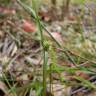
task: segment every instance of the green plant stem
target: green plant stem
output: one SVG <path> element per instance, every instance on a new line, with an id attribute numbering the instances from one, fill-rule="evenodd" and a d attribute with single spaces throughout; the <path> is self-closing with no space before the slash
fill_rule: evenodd
<path id="1" fill-rule="evenodd" d="M 39 17 L 37 13 L 35 18 L 37 18 L 35 20 L 38 26 L 40 33 L 41 41 L 41 45 L 43 49 L 43 54 L 42 52 L 43 58 L 43 62 L 44 60 L 43 65 L 43 94 L 41 95 L 46 96 L 46 92 L 47 88 L 46 87 L 47 83 L 46 85 L 47 73 L 47 67 L 48 57 L 48 53 L 45 49 L 44 40 L 43 32 L 42 28 L 43 30 Z M 33 4 L 36 5 L 34 0 L 33 0 Z M 35 5 L 34 8 L 35 10 Z M 36 14 L 36 11 L 35 12 Z"/>
<path id="2" fill-rule="evenodd" d="M 39 27 L 41 39 L 41 44 L 43 48 L 43 57 L 44 61 L 43 66 L 43 94 L 41 95 L 46 96 L 46 79 L 47 77 L 46 78 L 47 72 L 47 65 L 48 57 L 47 59 L 48 54 L 47 56 L 47 51 L 45 49 L 44 44 L 44 40 L 42 28 L 40 22 L 38 18 L 38 15 L 37 17 L 38 27 Z"/>

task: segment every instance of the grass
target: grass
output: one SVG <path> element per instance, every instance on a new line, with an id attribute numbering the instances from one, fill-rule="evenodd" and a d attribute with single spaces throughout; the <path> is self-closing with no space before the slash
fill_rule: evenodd
<path id="1" fill-rule="evenodd" d="M 39 18 L 37 14 L 36 15 L 36 19 L 35 19 L 39 30 L 40 32 L 41 41 L 40 39 L 41 43 L 41 45 L 43 49 L 43 51 L 41 55 L 43 55 L 43 90 L 42 95 L 45 96 L 46 96 L 46 92 L 47 88 L 46 86 L 47 86 L 46 82 L 47 78 L 47 67 L 48 57 L 48 53 L 45 47 L 47 45 L 44 45 L 45 40 L 44 39 L 43 33 L 43 29 Z M 33 3 L 36 7 L 36 2 L 33 0 Z M 35 10 L 35 11 L 36 14 L 36 10 Z M 35 9 L 37 9 L 35 8 L 34 8 Z"/>
<path id="2" fill-rule="evenodd" d="M 21 6 L 31 15 L 36 22 L 40 33 L 39 33 L 41 38 L 40 43 L 41 41 L 41 45 L 43 49 L 42 56 L 43 54 L 43 63 L 44 61 L 43 66 L 43 96 L 47 96 L 46 95 L 47 86 L 46 88 L 47 84 L 46 82 L 47 78 L 47 68 L 48 54 L 48 50 L 45 50 L 45 44 L 44 46 L 45 39 L 43 35 L 43 30 L 45 30 L 55 42 L 58 46 L 58 48 L 60 48 L 65 56 L 66 56 L 69 61 L 76 65 L 76 63 L 73 56 L 68 48 L 63 46 L 59 44 L 57 40 L 52 36 L 48 30 L 47 30 L 42 22 L 42 20 L 41 22 L 37 14 L 36 15 L 36 11 L 33 10 L 36 8 L 33 8 L 33 9 L 25 5 L 18 1 Z M 51 53 L 52 57 L 52 66 L 50 71 L 49 69 L 50 73 L 54 70 L 55 72 L 60 73 L 66 71 L 64 72 L 72 73 L 72 74 L 78 71 L 79 70 L 82 72 L 86 72 L 95 74 L 92 72 L 89 71 L 91 70 L 86 70 L 86 67 L 85 69 L 83 68 L 84 69 L 80 68 L 79 69 L 77 68 L 72 68 L 74 69 L 70 68 L 65 68 L 67 67 L 63 68 L 62 66 L 62 68 L 57 66 L 56 64 L 56 60 L 55 56 L 52 55 L 54 55 L 54 51 Z M 89 87 L 95 88 L 95 85 L 94 85 L 88 81 L 83 79 L 79 77 L 77 77 L 75 78 L 79 80 Z M 81 56 L 80 57 L 79 55 L 79 59 L 81 58 L 82 58 L 81 60 L 84 59 L 87 61 L 92 63 L 94 61 L 90 62 L 92 61 Z M 85 42 L 85 38 L 83 36 L 82 29 L 81 32 L 81 39 L 83 39 L 83 41 L 81 42 Z M 84 3 L 83 1 L 79 1 L 76 3 Z M 80 59 L 78 62 L 78 64 L 80 64 Z M 36 5 L 35 3 L 34 1 L 34 5 Z M 78 56 L 75 55 L 77 58 Z M 37 95 L 39 96 L 41 94 Z"/>
<path id="3" fill-rule="evenodd" d="M 59 44 L 58 40 L 57 40 L 51 35 L 50 31 L 46 28 L 44 24 L 40 19 L 40 18 L 37 13 L 37 5 L 35 0 L 32 0 L 34 6 L 32 7 L 30 7 L 27 5 L 18 0 L 17 1 L 20 5 L 20 6 L 24 8 L 25 11 L 29 13 L 36 24 L 38 28 L 38 34 L 40 38 L 40 47 L 42 47 L 41 58 L 43 55 L 43 71 L 41 76 L 42 78 L 41 80 L 37 80 L 39 79 L 37 78 L 29 84 L 22 87 L 16 88 L 15 84 L 16 83 L 12 82 L 14 86 L 11 86 L 8 79 L 7 78 L 4 73 L 4 78 L 6 82 L 9 87 L 9 92 L 11 92 L 15 95 L 13 96 L 18 96 L 17 92 L 18 92 L 22 91 L 21 96 L 26 96 L 26 94 L 32 92 L 30 91 L 35 90 L 36 92 L 36 96 L 47 96 L 46 94 L 48 82 L 50 85 L 50 93 L 52 93 L 53 92 L 52 87 L 53 81 L 54 81 L 52 76 L 54 72 L 55 73 L 58 74 L 60 78 L 57 79 L 62 83 L 67 86 L 68 82 L 72 82 L 70 81 L 66 82 L 66 78 L 62 77 L 61 74 L 61 73 L 65 73 L 70 74 L 72 75 L 68 77 L 73 77 L 77 80 L 80 81 L 81 85 L 84 85 L 84 87 L 96 89 L 96 88 L 95 84 L 94 84 L 88 80 L 86 80 L 83 78 L 79 76 L 76 76 L 76 72 L 80 72 L 95 76 L 95 72 L 96 73 L 93 69 L 96 63 L 95 58 L 96 58 L 95 54 L 92 53 L 93 50 L 95 50 L 92 46 L 90 47 L 90 45 L 85 44 L 89 42 L 87 40 L 84 36 L 82 28 L 80 28 L 80 38 L 76 33 L 75 36 L 77 37 L 73 38 L 73 35 L 75 34 L 71 33 L 71 34 L 67 39 L 67 43 L 66 41 L 64 45 Z M 74 65 L 73 67 L 68 67 L 68 65 L 63 62 L 66 65 L 62 66 L 57 62 L 57 50 L 59 50 L 62 57 L 65 61 L 69 61 L 71 66 Z M 54 46 L 46 39 L 43 33 L 45 31 L 51 37 L 54 42 Z M 78 48 L 75 46 L 77 45 L 73 43 L 78 41 L 76 40 L 81 41 L 78 43 L 82 45 L 80 46 L 82 47 Z M 77 0 L 76 2 L 73 0 L 72 2 L 83 4 L 85 2 L 81 0 Z M 51 61 L 50 65 L 48 65 L 48 61 L 50 57 Z M 88 63 L 92 65 L 88 68 L 88 65 L 86 68 L 86 64 Z M 79 17 L 78 23 L 80 24 L 81 19 Z M 16 39 L 11 34 L 11 36 L 14 40 L 18 40 Z M 75 84 L 79 85 L 78 83 Z M 92 44 L 94 45 L 93 42 Z M 48 81 L 49 78 L 49 83 Z M 90 51 L 91 49 L 91 53 Z M 82 66 L 83 64 L 83 68 Z"/>

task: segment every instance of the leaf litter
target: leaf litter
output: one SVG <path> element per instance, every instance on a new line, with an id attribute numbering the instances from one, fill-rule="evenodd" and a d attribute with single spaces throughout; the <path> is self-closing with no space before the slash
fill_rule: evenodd
<path id="1" fill-rule="evenodd" d="M 47 79 L 48 84 L 47 87 L 47 95 L 50 96 L 94 96 L 96 87 L 94 87 L 96 83 L 95 69 L 96 57 L 95 53 L 96 51 L 95 36 L 94 27 L 96 25 L 91 25 L 90 24 L 90 18 L 92 23 L 93 24 L 92 18 L 93 14 L 89 15 L 87 14 L 89 13 L 83 14 L 84 18 L 83 19 L 79 16 L 82 16 L 82 7 L 78 6 L 75 7 L 79 10 L 74 10 L 69 14 L 71 14 L 67 19 L 66 17 L 65 21 L 59 21 L 56 17 L 57 21 L 56 22 L 52 19 L 50 24 L 48 24 L 50 22 L 45 19 L 44 23 L 45 22 L 48 22 L 47 23 L 48 28 L 55 39 L 59 41 L 62 45 L 63 46 L 69 50 L 68 53 L 70 55 L 69 59 L 65 54 L 64 55 L 62 50 L 57 47 L 54 41 L 45 33 L 44 34 L 45 37 L 56 52 L 50 53 L 50 55 L 48 61 L 48 75 L 51 75 L 50 79 L 51 80 Z M 2 94 L 7 94 L 4 96 L 12 96 L 16 93 L 17 96 L 36 96 L 36 89 L 38 93 L 39 95 L 39 92 L 42 88 L 42 86 L 40 90 L 39 86 L 41 86 L 42 78 L 42 66 L 43 62 L 42 53 L 42 49 L 40 45 L 40 39 L 37 33 L 35 32 L 31 33 L 25 32 L 27 30 L 23 30 L 21 24 L 22 26 L 22 21 L 15 13 L 10 16 L 11 15 L 7 15 L 1 19 L 0 20 L 0 79 L 1 77 L 0 86 L 0 96 L 2 92 Z M 51 70 L 50 68 L 51 61 L 55 58 L 57 59 L 53 61 L 58 64 L 53 64 L 53 69 Z M 56 57 L 52 58 L 51 55 L 56 53 Z M 93 93 L 92 94 L 93 95 L 88 95 L 89 93 Z M 3 79 L 6 78 L 3 76 L 6 76 L 7 80 Z M 73 14 L 75 14 L 74 16 L 70 16 Z M 83 29 L 84 33 L 81 33 Z M 52 17 L 50 15 L 50 20 Z M 6 14 L 10 14 L 8 13 L 6 12 Z M 85 21 L 89 20 L 88 22 Z M 76 14 L 74 13 L 77 12 Z M 25 19 L 27 18 L 22 18 Z M 50 88 L 51 85 L 51 90 Z M 93 92 L 92 91 L 94 88 Z M 29 94 L 31 95 L 26 95 Z"/>

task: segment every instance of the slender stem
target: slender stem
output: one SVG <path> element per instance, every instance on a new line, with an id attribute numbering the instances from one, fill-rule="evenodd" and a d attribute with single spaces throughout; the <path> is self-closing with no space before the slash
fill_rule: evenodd
<path id="1" fill-rule="evenodd" d="M 50 65 L 50 92 L 51 94 L 53 90 L 52 85 L 52 62 Z"/>
<path id="2" fill-rule="evenodd" d="M 46 90 L 47 90 L 46 86 L 47 85 L 46 82 L 47 75 L 46 77 L 47 73 L 47 68 L 48 56 L 47 58 L 48 55 L 46 49 L 45 51 L 44 40 L 43 32 L 42 28 L 43 30 L 39 17 L 37 13 L 35 18 L 37 18 L 35 20 L 37 23 L 40 33 L 41 41 L 41 45 L 43 49 L 43 54 L 42 52 L 43 58 L 43 62 L 44 60 L 43 65 L 43 94 L 41 95 L 46 96 Z M 35 3 L 35 1 L 33 0 L 34 2 L 33 3 Z M 34 5 L 35 5 L 36 4 L 34 4 Z M 36 11 L 35 12 L 36 14 Z"/>
<path id="3" fill-rule="evenodd" d="M 48 56 L 44 46 L 44 39 L 43 34 L 42 27 L 38 18 L 38 17 L 37 15 L 38 22 L 38 26 L 40 30 L 41 40 L 41 44 L 43 48 L 43 61 L 44 59 L 43 68 L 43 96 L 46 96 L 46 81 L 47 75 L 46 77 L 47 71 L 47 65 L 48 57 L 45 56 Z"/>

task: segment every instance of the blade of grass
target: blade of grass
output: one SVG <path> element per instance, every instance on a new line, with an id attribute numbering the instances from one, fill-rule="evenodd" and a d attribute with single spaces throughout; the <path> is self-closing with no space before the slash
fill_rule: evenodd
<path id="1" fill-rule="evenodd" d="M 96 89 L 96 85 L 93 84 L 89 81 L 82 78 L 78 76 L 74 76 L 74 78 L 82 82 L 83 84 L 84 82 L 83 86 L 85 83 L 85 86 L 95 89 Z"/>
<path id="2" fill-rule="evenodd" d="M 3 77 L 6 82 L 10 88 L 11 91 L 12 89 L 12 93 L 15 95 L 13 96 L 17 96 L 15 89 L 14 91 L 15 88 L 11 86 L 5 74 L 3 72 Z"/>
<path id="3" fill-rule="evenodd" d="M 46 90 L 48 89 L 46 87 L 47 83 L 46 85 L 47 73 L 47 67 L 48 57 L 48 53 L 46 49 L 45 48 L 44 42 L 43 29 L 41 25 L 40 20 L 38 15 L 37 13 L 35 18 L 37 18 L 35 20 L 39 29 L 41 40 L 41 45 L 43 49 L 43 54 L 42 52 L 44 62 L 43 65 L 43 96 L 46 96 Z M 35 1 L 33 0 L 33 3 L 35 6 L 32 7 L 34 7 L 37 5 L 35 3 Z M 36 9 L 35 11 L 36 14 Z M 35 8 L 33 8 L 35 9 L 37 8 Z"/>

